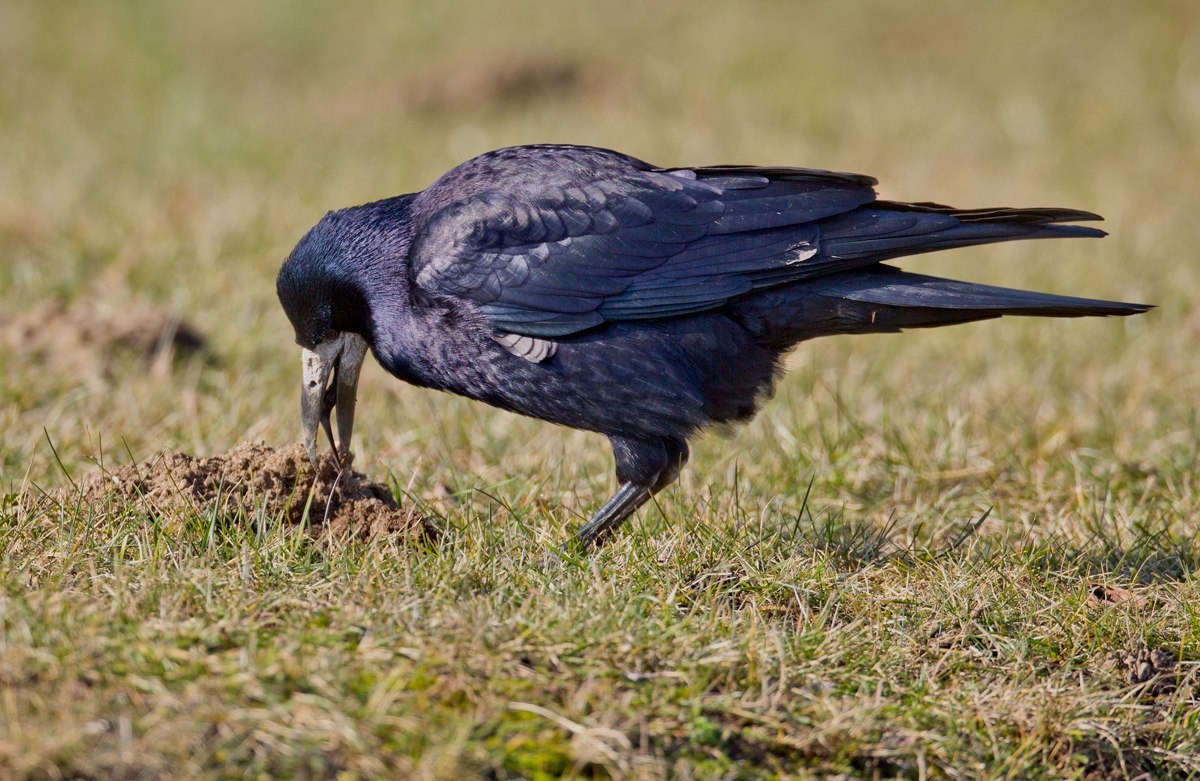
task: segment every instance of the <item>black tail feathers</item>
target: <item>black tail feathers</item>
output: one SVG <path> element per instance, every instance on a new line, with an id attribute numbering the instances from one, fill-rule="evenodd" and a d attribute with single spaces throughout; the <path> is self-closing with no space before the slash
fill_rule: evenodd
<path id="1" fill-rule="evenodd" d="M 906 329 L 946 326 L 1013 315 L 1052 317 L 1119 316 L 1142 313 L 1152 308 L 1146 305 L 1062 296 L 965 282 L 910 273 L 882 264 L 863 269 L 835 274 L 760 294 L 734 307 L 735 316 L 761 341 L 782 350 L 800 341 L 825 335 L 897 332 Z"/>
<path id="2" fill-rule="evenodd" d="M 1063 296 L 964 282 L 905 272 L 884 264 L 869 270 L 836 275 L 811 283 L 808 292 L 829 300 L 837 310 L 838 333 L 869 333 L 955 324 L 1012 315 L 1051 317 L 1120 316 L 1142 313 L 1153 307 L 1147 305 Z"/>
<path id="3" fill-rule="evenodd" d="M 1145 312 L 1152 307 L 1146 305 L 1071 297 L 964 282 L 906 272 L 883 264 L 874 269 L 832 276 L 815 282 L 810 288 L 811 292 L 863 303 L 905 308 L 969 311 L 999 315 L 1024 315 L 1050 317 L 1065 317 L 1127 315 Z"/>

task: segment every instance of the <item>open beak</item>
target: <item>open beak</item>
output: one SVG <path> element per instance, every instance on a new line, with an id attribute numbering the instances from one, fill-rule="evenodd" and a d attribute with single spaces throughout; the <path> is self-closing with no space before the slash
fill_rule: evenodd
<path id="1" fill-rule="evenodd" d="M 353 426 L 357 387 L 361 368 L 368 346 L 365 340 L 357 334 L 346 332 L 319 345 L 314 350 L 302 350 L 303 374 L 301 408 L 305 447 L 313 464 L 317 467 L 317 449 L 318 429 L 323 427 L 334 449 L 334 457 L 340 470 L 348 458 Z M 337 424 L 340 446 L 334 442 L 329 416 L 336 407 L 337 413 Z"/>

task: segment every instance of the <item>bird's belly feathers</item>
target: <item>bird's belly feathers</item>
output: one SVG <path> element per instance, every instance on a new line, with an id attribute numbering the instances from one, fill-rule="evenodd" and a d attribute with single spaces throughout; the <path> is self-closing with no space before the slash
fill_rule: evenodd
<path id="1" fill-rule="evenodd" d="M 478 335 L 441 345 L 420 356 L 380 355 L 381 363 L 394 375 L 416 385 L 449 391 L 507 410 L 562 425 L 614 435 L 639 437 L 666 436 L 682 439 L 709 424 L 745 421 L 752 416 L 760 399 L 770 391 L 778 354 L 754 343 L 744 330 L 720 314 L 709 313 L 688 317 L 610 324 L 558 342 L 554 355 L 537 364 L 512 354 L 492 339 Z"/>

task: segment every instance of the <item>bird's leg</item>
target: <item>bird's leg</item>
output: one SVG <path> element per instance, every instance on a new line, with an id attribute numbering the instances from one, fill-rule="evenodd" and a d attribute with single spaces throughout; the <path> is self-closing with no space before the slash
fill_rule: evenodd
<path id="1" fill-rule="evenodd" d="M 659 438 L 646 440 L 610 436 L 614 452 L 617 476 L 621 484 L 619 489 L 573 537 L 574 544 L 583 550 L 602 545 L 634 512 L 654 495 L 674 481 L 688 458 L 687 444 L 679 440 Z"/>
<path id="2" fill-rule="evenodd" d="M 622 484 L 618 490 L 593 516 L 586 525 L 574 535 L 573 539 L 583 550 L 602 544 L 610 534 L 641 506 L 648 501 L 652 494 L 647 487 L 626 482 Z"/>

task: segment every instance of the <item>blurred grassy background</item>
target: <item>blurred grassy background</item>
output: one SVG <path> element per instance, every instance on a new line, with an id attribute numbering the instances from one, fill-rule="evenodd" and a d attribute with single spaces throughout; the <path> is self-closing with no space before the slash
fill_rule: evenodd
<path id="1" fill-rule="evenodd" d="M 448 167 L 489 148 L 528 142 L 570 142 L 613 147 L 659 164 L 796 164 L 874 174 L 885 197 L 960 205 L 1060 205 L 1094 210 L 1106 216 L 1109 239 L 983 248 L 907 261 L 905 267 L 1009 285 L 1154 303 L 1153 314 L 1119 321 L 1007 321 L 895 336 L 826 339 L 800 347 L 776 401 L 732 441 L 704 438 L 682 485 L 693 492 L 742 468 L 767 500 L 790 497 L 815 474 L 823 502 L 916 519 L 948 491 L 962 513 L 998 504 L 997 525 L 1040 512 L 1053 528 L 1100 484 L 1172 485 L 1167 499 L 1194 498 L 1200 378 L 1200 262 L 1200 7 L 1192 2 L 882 2 L 439 3 L 7 2 L 0 9 L 0 308 L 10 317 L 55 296 L 111 313 L 141 301 L 162 305 L 195 326 L 208 341 L 208 353 L 163 374 L 129 361 L 99 379 L 50 371 L 9 344 L 0 376 L 0 482 L 62 483 L 45 435 L 72 471 L 101 456 L 120 462 L 169 446 L 208 456 L 247 438 L 280 444 L 297 439 L 296 350 L 273 290 L 274 273 L 293 244 L 326 210 L 423 188 Z M 459 488 L 564 469 L 562 483 L 607 492 L 609 464 L 601 441 L 399 385 L 373 366 L 365 378 L 359 432 L 360 463 L 379 476 L 389 469 L 420 493 L 441 479 Z M 1057 498 L 1040 510 L 1004 506 L 1007 495 L 1045 491 L 1044 471 L 1059 473 Z M 582 512 L 594 496 L 563 499 Z"/>
<path id="2" fill-rule="evenodd" d="M 3 0 L 0 10 L 0 772 L 16 778 L 331 777 L 772 777 L 825 773 L 911 777 L 1183 776 L 1200 768 L 1194 672 L 1200 650 L 1195 539 L 1200 498 L 1200 3 L 1094 0 L 567 3 Z M 274 274 L 293 245 L 327 210 L 421 189 L 454 164 L 491 148 L 535 141 L 609 146 L 661 165 L 737 163 L 801 165 L 875 174 L 885 197 L 972 206 L 1067 206 L 1101 212 L 1112 235 L 1101 241 L 1039 242 L 954 251 L 903 262 L 905 268 L 1018 287 L 1155 304 L 1153 313 L 1120 320 L 1005 320 L 909 334 L 816 340 L 797 349 L 775 399 L 740 433 L 699 438 L 680 484 L 588 564 L 546 577 L 533 564 L 614 488 L 608 446 L 600 439 L 399 384 L 368 361 L 358 406 L 357 466 L 403 491 L 449 531 L 438 551 L 408 554 L 385 543 L 320 549 L 279 528 L 186 517 L 173 532 L 160 519 L 81 506 L 14 515 L 23 486 L 59 487 L 94 464 L 147 459 L 163 447 L 212 456 L 248 439 L 278 445 L 298 439 L 298 351 L 274 293 Z M 149 364 L 130 350 L 78 361 L 88 328 L 151 306 L 191 324 L 208 344 L 197 354 Z M 1133 688 L 1125 666 L 1144 645 L 1183 661 L 1178 693 Z M 1088 606 L 1093 577 L 1135 588 L 1139 600 Z M 992 513 L 965 548 L 944 552 L 989 507 Z M 20 335 L 50 319 L 40 342 Z"/>

